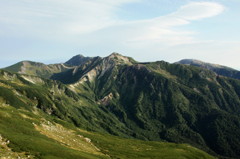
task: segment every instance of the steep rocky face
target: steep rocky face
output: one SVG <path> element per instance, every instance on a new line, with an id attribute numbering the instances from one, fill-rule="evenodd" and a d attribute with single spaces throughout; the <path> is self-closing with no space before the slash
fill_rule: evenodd
<path id="1" fill-rule="evenodd" d="M 236 70 L 232 68 L 216 64 L 206 63 L 198 60 L 190 59 L 186 59 L 182 60 L 178 62 L 175 63 L 181 64 L 190 65 L 199 67 L 207 69 L 213 71 L 219 75 L 220 75 L 233 78 L 238 79 L 240 79 L 240 71 Z"/>
<path id="2" fill-rule="evenodd" d="M 51 79 L 58 80 L 66 84 L 71 84 L 82 83 L 87 81 L 90 82 L 94 82 L 98 79 L 99 79 L 107 73 L 111 72 L 112 71 L 118 67 L 124 65 L 131 65 L 136 62 L 131 58 L 123 56 L 117 53 L 113 53 L 105 58 L 97 57 L 92 58 L 85 63 L 78 66 L 65 72 L 54 74 L 51 78 Z"/>

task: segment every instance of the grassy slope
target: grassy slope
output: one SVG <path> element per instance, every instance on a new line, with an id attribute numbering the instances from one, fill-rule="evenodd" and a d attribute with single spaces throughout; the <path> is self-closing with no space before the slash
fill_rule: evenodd
<path id="1" fill-rule="evenodd" d="M 5 68 L 4 69 L 4 70 L 16 73 L 26 74 L 35 76 L 39 76 L 45 78 L 49 78 L 55 73 L 63 72 L 67 70 L 72 67 L 64 66 L 64 64 L 56 64 L 46 65 L 42 63 L 35 62 L 29 61 L 22 61 L 24 62 L 20 62 Z"/>
<path id="2" fill-rule="evenodd" d="M 33 114 L 32 113 L 28 113 L 22 110 L 18 110 L 10 106 L 1 106 L 0 117 L 1 117 L 0 124 L 0 133 L 2 136 L 10 141 L 9 147 L 11 147 L 13 151 L 19 152 L 24 152 L 33 156 L 37 158 L 62 158 L 66 159 L 79 158 L 87 158 L 91 159 L 98 158 L 106 158 L 106 157 L 98 155 L 84 151 L 78 151 L 71 148 L 62 144 L 56 140 L 49 138 L 45 135 L 41 134 L 33 125 L 41 125 L 41 120 L 44 120 Z"/>
<path id="3" fill-rule="evenodd" d="M 87 136 L 92 139 L 95 144 L 102 149 L 104 153 L 106 153 L 112 157 L 113 158 L 129 158 L 133 159 L 144 158 L 151 158 L 155 159 L 164 158 L 190 158 L 188 159 L 197 158 L 213 158 L 215 157 L 210 157 L 207 153 L 203 153 L 203 152 L 197 149 L 186 144 L 178 144 L 162 142 L 156 142 L 146 141 L 131 139 L 124 139 L 117 137 L 112 136 L 103 134 L 99 134 L 87 133 L 85 131 L 84 135 Z"/>
<path id="4" fill-rule="evenodd" d="M 159 142 L 151 142 L 129 139 L 124 139 L 104 134 L 94 133 L 78 129 L 65 122 L 45 115 L 40 112 L 37 115 L 25 110 L 15 108 L 1 103 L 0 106 L 0 133 L 2 137 L 10 141 L 8 147 L 12 148 L 12 153 L 22 154 L 17 156 L 25 157 L 29 156 L 32 158 L 47 158 L 51 159 L 58 158 L 70 159 L 75 158 L 84 158 L 88 159 L 101 158 L 118 158 L 125 159 L 132 158 L 130 159 L 139 158 L 171 158 L 178 159 L 191 158 L 212 159 L 214 158 L 204 152 L 185 144 L 175 144 Z M 6 157 L 6 154 L 2 153 L 1 152 L 0 157 Z M 59 124 L 54 123 L 54 121 L 58 122 Z M 90 143 L 87 138 L 91 139 Z M 62 122 L 64 126 L 60 125 Z"/>

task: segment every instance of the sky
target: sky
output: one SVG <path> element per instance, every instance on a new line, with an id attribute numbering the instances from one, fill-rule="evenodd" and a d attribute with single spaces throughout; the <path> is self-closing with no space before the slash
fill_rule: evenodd
<path id="1" fill-rule="evenodd" d="M 79 54 L 86 56 L 107 56 L 113 52 L 117 52 L 123 55 L 132 57 L 136 60 L 142 62 L 163 60 L 171 63 L 184 59 L 197 59 L 202 61 L 224 65 L 240 70 L 240 17 L 240 0 L 136 0 L 30 0 L 0 0 L 0 68 L 5 67 L 20 61 L 27 60 L 42 62 L 47 64 L 65 62 L 73 56 Z"/>

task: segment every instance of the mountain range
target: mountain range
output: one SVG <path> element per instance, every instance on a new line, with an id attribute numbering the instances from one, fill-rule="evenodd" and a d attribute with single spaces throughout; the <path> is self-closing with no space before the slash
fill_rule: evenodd
<path id="1" fill-rule="evenodd" d="M 240 158 L 240 82 L 237 70 L 193 60 L 185 60 L 172 64 L 162 61 L 140 63 L 129 57 L 123 56 L 117 53 L 113 53 L 106 57 L 85 57 L 79 54 L 64 63 L 47 65 L 40 63 L 28 61 L 19 62 L 0 71 L 0 115 L 0 138 L 5 145 L 2 149 L 11 151 L 11 155 L 16 155 L 24 157 L 28 156 L 34 158 L 147 158 Z M 43 145 L 48 145 L 48 149 L 44 149 Z"/>

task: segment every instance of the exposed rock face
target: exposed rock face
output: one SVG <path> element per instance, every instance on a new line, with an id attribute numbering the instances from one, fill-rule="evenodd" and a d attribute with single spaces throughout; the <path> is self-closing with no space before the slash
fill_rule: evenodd
<path id="1" fill-rule="evenodd" d="M 116 69 L 120 66 L 127 65 L 131 65 L 136 62 L 132 59 L 128 57 L 123 56 L 117 53 L 112 53 L 112 54 L 108 56 L 103 58 L 99 57 L 95 57 L 88 60 L 80 65 L 73 68 L 65 72 L 57 73 L 59 74 L 55 74 L 50 78 L 55 80 L 59 80 L 64 83 L 69 84 L 73 87 L 77 86 L 85 82 L 93 82 L 98 79 L 99 79 L 104 76 L 105 76 L 106 73 L 110 73 Z"/>
<path id="2" fill-rule="evenodd" d="M 111 100 L 112 100 L 113 96 L 113 95 L 111 92 L 110 94 L 106 96 L 98 102 L 100 104 L 105 106 L 109 105 Z"/>

